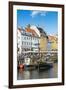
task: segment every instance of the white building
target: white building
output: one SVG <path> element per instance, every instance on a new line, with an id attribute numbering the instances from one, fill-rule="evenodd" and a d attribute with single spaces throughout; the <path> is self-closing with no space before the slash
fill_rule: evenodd
<path id="1" fill-rule="evenodd" d="M 27 32 L 32 34 L 30 35 L 31 41 L 30 40 L 31 44 L 31 50 L 34 51 L 38 51 L 39 49 L 39 36 L 33 28 L 32 30 L 29 26 L 28 28 L 27 26 L 26 31 Z"/>
<path id="2" fill-rule="evenodd" d="M 31 33 L 29 33 L 24 30 L 21 32 L 21 39 L 22 47 L 21 45 L 22 51 L 22 52 L 25 51 L 30 51 L 31 50 L 32 42 L 31 37 Z"/>
<path id="3" fill-rule="evenodd" d="M 28 28 L 27 28 L 24 30 L 20 28 L 18 28 L 17 33 L 17 48 L 18 54 L 20 54 L 25 51 L 38 51 L 39 49 L 39 36 L 35 31 L 35 30 Z"/>
<path id="4" fill-rule="evenodd" d="M 37 36 L 32 36 L 32 50 L 34 51 L 38 51 L 39 49 L 39 37 Z"/>
<path id="5" fill-rule="evenodd" d="M 35 37 L 31 37 L 35 39 L 32 39 L 33 45 L 34 50 L 39 50 L 40 38 L 39 40 L 40 36 L 40 33 L 36 26 L 34 25 L 32 25 L 31 24 L 30 29 L 34 30 L 36 34 L 35 33 Z"/>
<path id="6" fill-rule="evenodd" d="M 22 47 L 21 38 L 21 29 L 19 27 L 17 30 L 17 53 L 20 54 L 21 54 L 21 45 Z"/>

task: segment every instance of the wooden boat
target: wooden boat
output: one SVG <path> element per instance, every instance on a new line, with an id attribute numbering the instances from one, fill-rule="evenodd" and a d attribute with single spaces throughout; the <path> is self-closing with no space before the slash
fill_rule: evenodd
<path id="1" fill-rule="evenodd" d="M 38 64 L 37 68 L 40 70 L 45 70 L 49 69 L 53 67 L 53 64 L 51 63 L 40 63 L 42 64 Z"/>

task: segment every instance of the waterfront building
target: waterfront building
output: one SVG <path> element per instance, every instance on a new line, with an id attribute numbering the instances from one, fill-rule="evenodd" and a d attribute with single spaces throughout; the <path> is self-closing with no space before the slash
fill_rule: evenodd
<path id="1" fill-rule="evenodd" d="M 40 46 L 40 51 L 47 51 L 47 49 L 48 37 L 46 33 L 42 28 L 38 27 L 37 27 L 40 33 L 40 44 L 39 48 Z"/>
<path id="2" fill-rule="evenodd" d="M 17 54 L 18 66 L 23 63 L 24 63 L 24 60 L 27 52 L 25 51 L 30 51 L 31 50 L 31 46 L 32 42 L 31 43 L 32 39 L 31 41 L 31 35 L 32 37 L 31 33 L 26 32 L 23 28 L 18 28 L 17 31 Z M 27 55 L 28 55 L 28 54 L 27 53 Z"/>
<path id="3" fill-rule="evenodd" d="M 38 51 L 39 49 L 39 39 L 40 37 L 39 36 L 34 29 L 31 29 L 31 28 L 27 26 L 26 28 L 26 32 L 31 33 L 31 44 L 32 42 L 31 47 L 31 51 Z"/>
<path id="4" fill-rule="evenodd" d="M 22 30 L 21 37 L 22 47 L 21 45 L 22 51 L 22 52 L 25 51 L 30 51 L 32 46 L 32 39 L 31 41 L 32 37 L 31 39 L 32 34 L 27 32 L 24 30 Z"/>
<path id="5" fill-rule="evenodd" d="M 29 27 L 34 30 L 38 35 L 40 37 L 39 40 L 39 47 L 40 51 L 46 51 L 47 49 L 48 37 L 45 31 L 40 27 L 38 27 L 33 25 Z"/>
<path id="6" fill-rule="evenodd" d="M 49 46 L 50 50 L 57 51 L 58 49 L 58 37 L 55 35 L 50 35 L 48 36 L 49 42 L 48 43 L 50 44 L 50 48 Z"/>
<path id="7" fill-rule="evenodd" d="M 17 31 L 17 44 L 18 54 L 20 54 L 24 52 L 25 51 L 38 51 L 39 49 L 39 37 L 37 33 L 32 29 L 31 29 L 28 27 L 26 27 L 25 30 L 22 28 L 18 28 Z"/>
<path id="8" fill-rule="evenodd" d="M 46 51 L 47 50 L 48 38 L 46 33 L 42 28 L 34 26 L 35 25 L 29 25 L 24 29 L 26 30 L 21 29 L 20 42 L 21 40 L 20 47 L 20 52 L 27 51 L 31 51 L 29 50 L 34 51 L 40 51 L 38 50 L 42 51 Z"/>
<path id="9" fill-rule="evenodd" d="M 21 45 L 22 47 L 21 38 L 21 29 L 19 27 L 17 30 L 17 54 L 21 54 Z"/>

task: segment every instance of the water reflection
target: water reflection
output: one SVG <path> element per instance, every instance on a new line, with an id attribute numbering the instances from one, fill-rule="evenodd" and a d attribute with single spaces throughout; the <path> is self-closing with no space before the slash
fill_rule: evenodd
<path id="1" fill-rule="evenodd" d="M 53 68 L 46 70 L 38 70 L 40 69 L 32 70 L 26 70 L 20 69 L 18 70 L 17 79 L 20 80 L 34 79 L 48 78 L 57 78 L 57 77 L 58 72 L 57 74 L 58 70 L 57 66 L 58 68 L 57 63 L 54 63 L 53 66 Z"/>

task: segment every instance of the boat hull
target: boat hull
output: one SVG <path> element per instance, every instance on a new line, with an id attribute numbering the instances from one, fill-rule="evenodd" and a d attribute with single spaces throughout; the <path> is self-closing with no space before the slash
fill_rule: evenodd
<path id="1" fill-rule="evenodd" d="M 54 66 L 52 65 L 54 64 L 50 64 L 44 63 L 43 64 L 33 65 L 24 65 L 24 69 L 27 70 L 40 69 L 44 70 L 49 69 Z"/>

